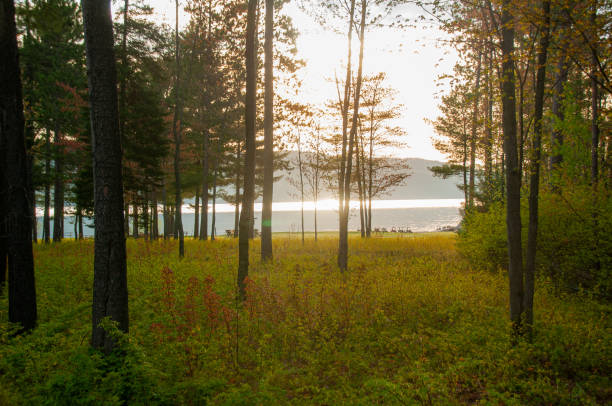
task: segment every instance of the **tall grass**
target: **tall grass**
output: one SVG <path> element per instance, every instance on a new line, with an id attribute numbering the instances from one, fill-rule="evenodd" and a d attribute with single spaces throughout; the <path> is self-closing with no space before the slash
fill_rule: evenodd
<path id="1" fill-rule="evenodd" d="M 130 335 L 120 337 L 122 354 L 106 359 L 89 349 L 93 246 L 90 240 L 35 247 L 40 325 L 30 336 L 12 338 L 5 297 L 0 304 L 0 404 L 399 404 L 603 404 L 612 401 L 612 365 L 610 307 L 583 294 L 555 296 L 548 280 L 538 280 L 535 308 L 535 336 L 533 342 L 511 347 L 507 311 L 507 283 L 505 274 L 471 268 L 455 251 L 455 238 L 448 234 L 397 238 L 350 239 L 349 270 L 341 274 L 334 263 L 338 240 L 326 235 L 318 241 L 274 238 L 274 260 L 270 263 L 260 263 L 258 241 L 254 241 L 246 303 L 235 303 L 237 245 L 234 239 L 220 239 L 214 242 L 186 241 L 186 257 L 179 262 L 175 241 L 146 242 L 142 240 L 128 240 L 128 273 L 130 300 Z"/>

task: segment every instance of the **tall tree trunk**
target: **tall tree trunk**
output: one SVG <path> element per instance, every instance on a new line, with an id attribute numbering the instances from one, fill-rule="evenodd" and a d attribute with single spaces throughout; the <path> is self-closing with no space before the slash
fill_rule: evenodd
<path id="1" fill-rule="evenodd" d="M 125 201 L 124 199 L 124 231 L 126 238 L 129 237 L 129 204 L 126 199 Z M 124 198 L 127 199 L 127 196 Z"/>
<path id="2" fill-rule="evenodd" d="M 152 193 L 152 221 L 151 240 L 156 241 L 159 237 L 159 232 L 158 205 L 157 190 L 154 186 Z"/>
<path id="3" fill-rule="evenodd" d="M 162 187 L 163 212 L 163 229 L 164 227 L 163 236 L 164 240 L 168 239 L 169 237 L 170 224 L 169 217 L 169 212 L 167 196 L 167 191 L 166 187 L 165 180 L 163 180 Z"/>
<path id="4" fill-rule="evenodd" d="M 0 286 L 4 282 L 6 265 L 8 261 L 9 321 L 22 325 L 21 331 L 35 328 L 37 317 L 34 266 L 32 247 L 32 225 L 30 196 L 32 185 L 31 174 L 28 169 L 28 162 L 24 129 L 24 120 L 22 94 L 15 20 L 15 9 L 13 0 L 1 0 L 0 5 L 0 79 L 0 144 Z"/>
<path id="5" fill-rule="evenodd" d="M 240 166 L 240 154 L 241 156 L 240 142 L 238 142 L 236 153 L 237 162 L 237 166 L 235 182 L 234 189 L 235 187 L 235 199 L 234 206 L 235 204 L 234 227 L 233 238 L 238 238 L 239 228 L 240 206 L 241 199 L 240 188 L 240 172 L 241 174 Z"/>
<path id="6" fill-rule="evenodd" d="M 363 195 L 361 162 L 360 145 L 360 139 L 358 139 L 356 145 L 356 149 L 355 153 L 356 157 L 356 169 L 357 173 L 358 193 L 359 199 L 360 221 L 360 230 L 361 238 L 365 238 L 366 235 L 365 226 L 364 200 Z"/>
<path id="7" fill-rule="evenodd" d="M 38 240 L 38 229 L 36 209 L 36 192 L 32 186 L 30 193 L 29 200 L 31 203 L 31 214 L 32 222 L 31 220 L 32 228 L 32 241 L 37 244 Z M 30 153 L 28 153 L 28 173 L 31 174 L 33 173 L 33 155 Z"/>
<path id="8" fill-rule="evenodd" d="M 305 243 L 304 216 L 304 189 L 303 170 L 303 166 L 301 150 L 301 133 L 298 133 L 298 165 L 300 181 L 300 188 L 301 210 L 301 229 L 302 245 L 306 244 Z"/>
<path id="9" fill-rule="evenodd" d="M 560 124 L 564 121 L 564 103 L 563 96 L 567 80 L 568 72 L 566 49 L 564 47 L 560 50 L 561 54 L 557 66 L 557 70 L 555 80 L 555 84 L 553 88 L 552 105 L 552 112 L 557 118 Z M 562 162 L 563 158 L 561 149 L 563 144 L 563 133 L 560 128 L 555 128 L 551 133 L 551 153 L 549 167 L 551 180 L 554 190 L 558 190 L 555 184 L 555 176 Z"/>
<path id="10" fill-rule="evenodd" d="M 148 193 L 144 191 L 144 199 L 142 208 L 143 226 L 144 230 L 143 231 L 143 236 L 145 240 L 147 240 L 149 236 L 149 223 L 148 202 Z"/>
<path id="11" fill-rule="evenodd" d="M 594 32 L 591 56 L 592 61 L 591 78 L 591 111 L 592 115 L 591 126 L 591 175 L 590 180 L 592 185 L 596 188 L 598 180 L 599 134 L 600 134 L 599 123 L 599 88 L 597 80 L 598 65 L 597 48 L 598 34 L 597 36 L 596 26 L 597 10 L 598 2 L 594 0 L 593 9 L 591 15 L 591 23 Z"/>
<path id="12" fill-rule="evenodd" d="M 359 109 L 362 80 L 363 62 L 365 35 L 366 8 L 367 2 L 362 1 L 361 19 L 360 28 L 360 51 L 359 55 L 357 79 L 355 90 L 353 105 L 353 113 L 351 129 L 349 138 L 345 177 L 344 178 L 344 206 L 339 245 L 338 256 L 338 262 L 339 268 L 343 271 L 347 269 L 348 263 L 348 224 L 350 209 L 350 196 L 352 176 L 352 161 L 354 150 L 354 146 L 357 134 L 357 127 L 359 119 Z"/>
<path id="13" fill-rule="evenodd" d="M 472 124 L 470 142 L 470 164 L 469 187 L 469 198 L 467 206 L 470 210 L 474 206 L 475 190 L 476 148 L 477 142 L 478 116 L 478 112 L 480 88 L 481 70 L 482 50 L 479 49 L 478 54 L 478 58 L 476 72 L 476 77 L 473 94 L 474 100 L 473 99 Z"/>
<path id="14" fill-rule="evenodd" d="M 204 136 L 203 145 L 202 177 L 201 184 L 202 182 L 202 199 L 200 223 L 200 231 L 199 240 L 208 240 L 208 207 L 209 199 L 208 188 L 209 190 L 208 181 L 209 155 L 209 148 L 208 143 L 209 137 L 208 130 L 205 130 L 203 136 Z"/>
<path id="15" fill-rule="evenodd" d="M 466 133 L 464 131 L 463 144 L 463 161 L 462 165 L 463 177 L 463 187 L 465 206 L 467 210 L 469 203 L 469 195 L 467 167 L 468 151 L 468 138 Z"/>
<path id="16" fill-rule="evenodd" d="M 212 202 L 211 235 L 211 240 L 214 241 L 216 237 L 216 201 L 218 168 L 218 156 L 215 156 L 215 159 L 213 169 L 213 187 L 212 198 Z M 219 150 L 217 147 L 217 154 Z M 220 140 L 216 141 L 220 143 Z"/>
<path id="17" fill-rule="evenodd" d="M 174 166 L 175 184 L 175 218 L 174 239 L 179 239 L 179 258 L 184 258 L 184 237 L 182 221 L 182 196 L 180 170 L 180 154 L 181 142 L 182 120 L 182 107 L 180 93 L 180 60 L 179 49 L 180 49 L 178 24 L 179 18 L 179 0 L 175 0 L 175 8 L 176 12 L 175 16 L 175 82 L 174 86 L 175 96 L 175 105 L 173 121 L 173 133 L 175 144 Z"/>
<path id="18" fill-rule="evenodd" d="M 369 146 L 368 169 L 368 190 L 367 188 L 368 205 L 367 226 L 367 236 L 370 237 L 372 229 L 372 206 L 373 184 L 373 140 L 373 131 L 372 129 L 369 141 Z"/>
<path id="19" fill-rule="evenodd" d="M 485 157 L 484 161 L 485 167 L 485 195 L 488 203 L 493 199 L 493 163 L 492 159 L 493 137 L 492 131 L 493 121 L 493 105 L 494 101 L 493 96 L 492 71 L 493 55 L 493 47 L 490 48 L 488 60 L 488 67 L 486 75 L 486 83 L 487 101 L 486 99 L 487 112 L 485 129 L 484 152 Z"/>
<path id="20" fill-rule="evenodd" d="M 520 331 L 523 308 L 523 279 L 521 233 L 520 200 L 521 179 L 517 151 L 516 113 L 515 96 L 515 75 L 513 62 L 514 58 L 514 19 L 510 12 L 512 5 L 511 0 L 503 0 L 502 9 L 502 79 L 502 123 L 504 139 L 504 148 L 506 172 L 506 192 L 507 198 L 506 211 L 509 263 L 510 309 L 510 316 L 515 333 Z"/>
<path id="21" fill-rule="evenodd" d="M 274 156 L 273 127 L 274 123 L 273 108 L 274 87 L 273 86 L 273 22 L 274 0 L 266 0 L 265 29 L 265 42 L 264 46 L 265 56 L 264 71 L 265 69 L 265 89 L 264 112 L 264 172 L 262 206 L 261 237 L 261 257 L 263 261 L 267 261 L 271 260 L 273 255 L 272 246 L 272 210 L 274 174 L 274 169 L 273 162 Z"/>
<path id="22" fill-rule="evenodd" d="M 133 233 L 132 231 L 133 238 L 139 238 L 139 220 L 138 205 L 134 202 L 132 206 L 133 214 L 133 225 L 132 223 L 133 229 Z"/>
<path id="23" fill-rule="evenodd" d="M 523 307 L 526 332 L 530 335 L 533 323 L 533 300 L 535 288 L 535 275 L 537 244 L 538 219 L 539 179 L 540 175 L 541 157 L 542 122 L 544 102 L 544 95 L 546 75 L 547 54 L 549 43 L 550 9 L 550 0 L 544 0 L 542 4 L 544 23 L 541 35 L 537 58 L 537 68 L 535 89 L 534 116 L 534 130 L 531 154 L 530 192 L 529 197 L 529 214 L 528 235 L 524 276 L 524 298 Z"/>
<path id="24" fill-rule="evenodd" d="M 55 137 L 55 145 L 56 149 L 55 166 L 54 191 L 54 213 L 53 236 L 53 242 L 61 242 L 64 236 L 64 197 L 63 152 L 60 142 L 60 134 L 56 126 Z"/>
<path id="25" fill-rule="evenodd" d="M 121 45 L 121 67 L 123 71 L 121 77 L 119 88 L 120 93 L 119 96 L 119 116 L 120 134 L 123 142 L 125 142 L 125 124 L 126 110 L 127 76 L 129 72 L 127 52 L 128 21 L 129 4 L 129 0 L 124 0 L 123 17 L 123 25 Z"/>
<path id="26" fill-rule="evenodd" d="M 256 96 L 257 66 L 255 42 L 256 38 L 256 24 L 257 0 L 248 0 L 246 47 L 246 88 L 245 111 L 245 155 L 243 199 L 239 225 L 239 255 L 238 278 L 237 282 L 240 299 L 244 300 L 246 296 L 246 279 L 248 275 L 249 259 L 249 224 L 253 215 L 251 209 L 254 198 L 255 168 L 255 144 Z"/>
<path id="27" fill-rule="evenodd" d="M 197 240 L 199 237 L 199 215 L 200 211 L 199 202 L 200 188 L 199 183 L 196 188 L 195 200 L 194 215 L 194 229 L 193 238 Z"/>
<path id="28" fill-rule="evenodd" d="M 78 218 L 78 224 L 79 236 L 79 240 L 83 240 L 84 236 L 83 231 L 83 216 L 82 211 L 81 211 Z"/>
<path id="29" fill-rule="evenodd" d="M 118 323 L 118 328 L 127 333 L 129 322 L 125 238 L 123 228 L 123 206 L 122 157 L 118 118 L 117 79 L 114 51 L 110 1 L 90 0 L 82 0 L 82 5 L 87 56 L 93 147 L 94 195 L 95 236 L 94 255 L 94 277 L 92 323 L 92 345 L 97 348 L 102 348 L 107 353 L 111 352 L 115 344 L 111 336 L 99 324 L 106 316 Z"/>
<path id="30" fill-rule="evenodd" d="M 45 175 L 44 202 L 43 225 L 43 237 L 45 244 L 50 242 L 50 203 L 51 199 L 50 192 L 51 167 L 50 166 L 51 157 L 50 132 L 47 127 L 45 134 Z"/>
<path id="31" fill-rule="evenodd" d="M 339 240 L 337 264 L 341 270 L 346 269 L 348 258 L 348 225 L 344 226 L 345 220 L 344 210 L 346 206 L 344 201 L 347 199 L 345 195 L 346 191 L 345 186 L 347 174 L 347 160 L 350 159 L 350 155 L 347 151 L 348 141 L 348 118 L 351 83 L 352 39 L 354 19 L 355 4 L 355 0 L 351 0 L 350 4 L 348 36 L 348 46 L 347 67 L 345 83 L 344 96 L 342 107 L 342 145 L 339 178 L 338 198 L 339 204 Z"/>

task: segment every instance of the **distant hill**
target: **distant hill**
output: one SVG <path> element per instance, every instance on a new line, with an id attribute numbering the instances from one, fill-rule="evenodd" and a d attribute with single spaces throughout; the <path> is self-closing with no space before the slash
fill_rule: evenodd
<path id="1" fill-rule="evenodd" d="M 388 195 L 383 196 L 380 198 L 387 200 L 420 199 L 430 199 L 463 198 L 463 193 L 455 186 L 461 182 L 460 177 L 456 176 L 445 180 L 440 178 L 434 177 L 428 167 L 442 165 L 442 162 L 417 158 L 407 158 L 402 160 L 407 162 L 411 168 L 410 172 L 411 176 L 400 186 L 391 191 Z M 299 174 L 296 168 L 291 171 L 278 173 L 274 175 L 282 175 L 281 179 L 274 184 L 274 201 L 294 201 L 298 200 L 297 195 L 298 189 L 290 183 L 289 179 L 299 180 Z M 327 190 L 323 190 L 319 199 L 326 199 L 333 198 L 333 193 Z M 290 152 L 287 158 L 293 161 L 297 160 L 297 152 Z"/>

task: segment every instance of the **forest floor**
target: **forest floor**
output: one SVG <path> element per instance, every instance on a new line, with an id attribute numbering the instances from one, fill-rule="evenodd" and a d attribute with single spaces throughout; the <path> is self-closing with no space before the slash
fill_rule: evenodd
<path id="1" fill-rule="evenodd" d="M 472 269 L 455 250 L 455 235 L 432 233 L 413 238 L 402 237 L 361 239 L 351 236 L 349 270 L 341 274 L 335 264 L 337 239 L 324 235 L 316 242 L 309 237 L 303 246 L 299 237 L 274 236 L 274 261 L 265 265 L 259 261 L 259 241 L 253 241 L 247 300 L 239 306 L 234 299 L 237 264 L 237 240 L 222 238 L 212 242 L 186 241 L 186 257 L 179 261 L 176 241 L 128 240 L 128 277 L 130 300 L 130 333 L 125 337 L 108 324 L 120 343 L 121 354 L 104 358 L 89 348 L 93 257 L 92 240 L 35 246 L 35 258 L 40 326 L 29 335 L 13 337 L 8 321 L 6 292 L 0 299 L 0 405 L 41 404 L 105 404 L 269 405 L 282 404 L 353 405 L 524 404 L 609 404 L 612 400 L 612 307 L 586 294 L 556 294 L 548 280 L 538 280 L 535 302 L 535 333 L 531 343 L 521 340 L 512 346 L 508 318 L 507 278 L 504 273 Z"/>

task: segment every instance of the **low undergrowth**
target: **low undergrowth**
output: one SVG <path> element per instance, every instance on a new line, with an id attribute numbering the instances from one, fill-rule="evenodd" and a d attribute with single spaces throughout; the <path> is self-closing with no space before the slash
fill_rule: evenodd
<path id="1" fill-rule="evenodd" d="M 510 344 L 507 308 L 507 281 L 504 274 L 474 269 L 455 252 L 455 239 L 451 234 L 402 238 L 351 239 L 349 271 L 341 274 L 335 265 L 336 239 L 326 237 L 316 241 L 279 238 L 274 240 L 274 261 L 261 264 L 257 240 L 253 245 L 247 299 L 242 305 L 234 301 L 238 246 L 232 238 L 206 242 L 186 241 L 186 257 L 179 262 L 175 241 L 128 240 L 128 275 L 130 299 L 130 333 L 119 337 L 121 353 L 106 358 L 89 348 L 93 242 L 89 241 L 35 247 L 40 326 L 30 335 L 13 337 L 7 318 L 7 298 L 0 298 L 0 404 L 73 405 L 123 404 L 250 405 L 287 404 L 509 404 L 604 404 L 612 401 L 612 364 L 610 306 L 581 293 L 557 296 L 547 280 L 538 280 L 535 307 L 535 336 L 532 343 Z"/>

